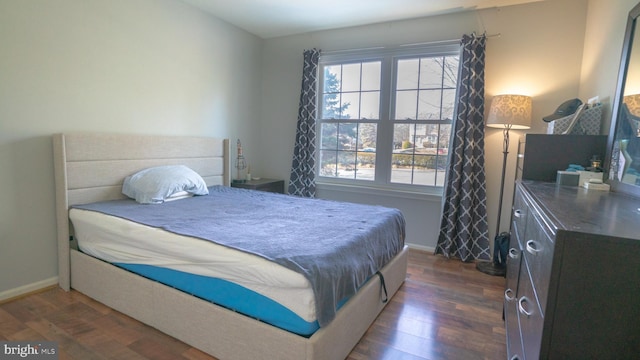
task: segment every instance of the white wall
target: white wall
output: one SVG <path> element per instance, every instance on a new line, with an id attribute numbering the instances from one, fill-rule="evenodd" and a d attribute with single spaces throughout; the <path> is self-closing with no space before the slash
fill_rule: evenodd
<path id="1" fill-rule="evenodd" d="M 56 238 L 51 134 L 59 132 L 93 131 L 212 136 L 242 138 L 250 151 L 255 133 L 250 125 L 258 115 L 261 47 L 262 40 L 185 4 L 174 0 L 32 0 L 26 1 L 0 0 L 0 166 L 0 299 L 23 290 L 55 281 L 57 274 Z"/>
<path id="2" fill-rule="evenodd" d="M 584 99 L 598 95 L 605 106 L 605 110 L 602 133 L 608 134 L 611 121 L 611 102 L 614 101 L 617 79 L 621 58 L 623 40 L 629 11 L 637 4 L 639 0 L 619 0 L 615 1 L 603 0 L 588 0 L 588 15 L 584 46 L 584 57 L 582 65 L 581 78 L 580 97 Z"/>
<path id="3" fill-rule="evenodd" d="M 501 34 L 488 39 L 486 65 L 486 87 L 487 105 L 493 95 L 514 92 L 533 96 L 533 132 L 546 132 L 541 118 L 554 110 L 561 101 L 578 95 L 587 6 L 586 0 L 554 0 L 501 8 L 438 16 L 419 19 L 312 33 L 266 40 L 264 49 L 262 106 L 260 148 L 263 154 L 258 171 L 264 175 L 288 179 L 293 149 L 302 66 L 302 53 L 304 49 L 316 47 L 325 50 L 333 50 L 398 45 L 460 38 L 465 33 Z M 435 247 L 439 227 L 441 203 L 440 198 L 421 200 L 319 190 L 319 197 L 394 206 L 402 210 L 407 218 L 407 241 L 415 246 L 430 249 Z M 486 129 L 487 183 L 490 237 L 492 240 L 497 217 L 498 196 L 502 161 L 502 130 Z M 508 230 L 512 183 L 507 181 L 501 230 Z M 518 133 L 513 132 L 508 179 L 514 179 L 515 156 Z"/>

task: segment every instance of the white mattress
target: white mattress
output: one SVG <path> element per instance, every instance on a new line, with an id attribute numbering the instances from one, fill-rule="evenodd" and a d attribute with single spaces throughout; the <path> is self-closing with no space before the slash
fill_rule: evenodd
<path id="1" fill-rule="evenodd" d="M 236 283 L 273 300 L 286 307 L 306 321 L 312 322 L 316 320 L 315 311 L 315 299 L 309 282 L 303 275 L 260 257 L 218 245 L 212 242 L 186 236 L 179 235 L 162 230 L 101 213 L 73 208 L 68 212 L 73 225 L 80 250 L 94 257 L 113 263 L 141 264 L 162 267 L 189 273 L 223 279 Z"/>

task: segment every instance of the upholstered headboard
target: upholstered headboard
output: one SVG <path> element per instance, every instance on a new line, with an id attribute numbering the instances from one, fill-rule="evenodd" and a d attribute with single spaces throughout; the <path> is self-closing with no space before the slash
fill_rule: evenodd
<path id="1" fill-rule="evenodd" d="M 53 145 L 56 197 L 56 217 L 57 225 L 59 284 L 65 291 L 70 289 L 69 253 L 70 249 L 70 229 L 68 210 L 71 205 L 124 198 L 121 192 L 122 184 L 125 177 L 138 171 L 152 166 L 181 164 L 189 167 L 201 175 L 208 185 L 230 185 L 229 148 L 229 140 L 215 138 L 96 133 L 95 133 L 53 134 Z"/>

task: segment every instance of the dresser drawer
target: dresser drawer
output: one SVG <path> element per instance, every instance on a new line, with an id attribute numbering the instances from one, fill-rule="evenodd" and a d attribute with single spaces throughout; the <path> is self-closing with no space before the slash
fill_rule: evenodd
<path id="1" fill-rule="evenodd" d="M 529 270 L 535 296 L 540 305 L 543 316 L 545 311 L 547 301 L 549 282 L 553 258 L 554 244 L 546 230 L 544 224 L 537 213 L 531 213 L 528 218 L 527 227 L 524 240 L 523 254 Z"/>
<path id="2" fill-rule="evenodd" d="M 522 336 L 520 330 L 518 315 L 518 303 L 516 298 L 511 300 L 505 301 L 504 309 L 505 313 L 505 322 L 507 341 L 507 359 L 512 360 L 520 360 L 524 359 L 524 352 L 522 342 Z"/>
<path id="3" fill-rule="evenodd" d="M 522 255 L 522 248 L 519 243 L 514 237 L 510 237 L 509 248 L 507 256 L 506 269 L 506 290 L 505 295 L 507 300 L 510 293 L 512 298 L 516 297 L 518 293 L 518 280 L 520 271 Z"/>
<path id="4" fill-rule="evenodd" d="M 506 287 L 504 295 L 504 312 L 507 341 L 507 352 L 509 360 L 524 359 L 522 343 L 522 339 L 518 317 L 517 296 L 519 275 L 521 270 L 522 258 L 522 251 L 516 238 L 512 235 L 510 242 L 506 265 Z"/>
<path id="5" fill-rule="evenodd" d="M 512 210 L 512 225 L 513 227 L 511 232 L 513 237 L 515 237 L 520 243 L 520 247 L 523 248 L 524 246 L 524 239 L 527 222 L 527 216 L 529 212 L 529 206 L 523 194 L 522 190 L 517 186 Z"/>
<path id="6" fill-rule="evenodd" d="M 535 360 L 539 359 L 541 340 L 542 340 L 543 318 L 540 308 L 535 296 L 529 271 L 525 260 L 522 265 L 519 281 L 519 292 L 516 303 L 519 324 L 522 337 L 522 344 L 524 355 L 524 359 Z"/>

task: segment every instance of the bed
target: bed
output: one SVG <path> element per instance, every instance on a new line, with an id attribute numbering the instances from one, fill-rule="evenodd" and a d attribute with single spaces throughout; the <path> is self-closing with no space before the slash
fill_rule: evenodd
<path id="1" fill-rule="evenodd" d="M 210 189 L 230 190 L 229 143 L 227 139 L 142 135 L 74 133 L 53 135 L 58 235 L 59 285 L 66 290 L 72 288 L 220 359 L 338 359 L 346 357 L 385 305 L 384 298 L 393 296 L 405 279 L 407 250 L 404 246 L 380 271 L 379 276 L 372 276 L 335 314 L 331 321 L 306 336 L 300 335 L 203 299 L 133 272 L 128 269 L 97 258 L 79 250 L 69 216 L 71 207 L 79 205 L 126 198 L 122 193 L 122 182 L 125 177 L 142 169 L 163 165 L 184 165 L 200 174 Z"/>

